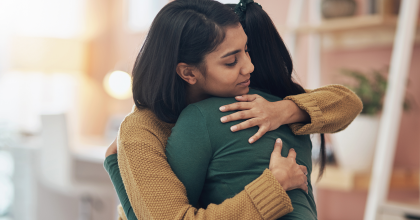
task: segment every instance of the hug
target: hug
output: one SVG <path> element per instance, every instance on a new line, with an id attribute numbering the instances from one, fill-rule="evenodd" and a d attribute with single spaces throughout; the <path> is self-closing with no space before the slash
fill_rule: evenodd
<path id="1" fill-rule="evenodd" d="M 318 219 L 311 181 L 312 165 L 311 153 L 312 147 L 309 134 L 337 132 L 347 127 L 360 112 L 363 106 L 358 96 L 344 86 L 332 85 L 312 90 L 306 90 L 293 79 L 293 62 L 283 41 L 270 18 L 259 4 L 251 0 L 241 0 L 238 5 L 224 5 L 214 0 L 176 0 L 169 3 L 157 14 L 136 60 L 132 75 L 132 88 L 135 105 L 132 111 L 122 122 L 117 139 L 108 149 L 105 167 L 109 173 L 121 202 L 119 213 L 121 219 L 290 219 L 314 220 Z M 321 174 L 325 164 L 325 143 L 321 142 Z"/>

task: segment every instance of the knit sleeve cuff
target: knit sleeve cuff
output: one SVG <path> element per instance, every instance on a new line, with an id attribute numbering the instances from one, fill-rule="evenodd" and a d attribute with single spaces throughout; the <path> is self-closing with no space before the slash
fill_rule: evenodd
<path id="1" fill-rule="evenodd" d="M 293 209 L 290 199 L 285 191 L 277 181 L 271 172 L 267 168 L 261 176 L 246 186 L 245 190 L 264 219 L 276 219 L 289 213 L 294 210 Z"/>
<path id="2" fill-rule="evenodd" d="M 325 124 L 325 120 L 316 100 L 310 93 L 304 93 L 299 95 L 289 96 L 285 97 L 284 100 L 290 100 L 294 102 L 299 108 L 305 111 L 309 114 L 311 121 L 310 123 L 299 123 L 289 124 L 289 126 L 292 130 L 295 135 L 302 135 L 307 134 L 318 133 Z"/>

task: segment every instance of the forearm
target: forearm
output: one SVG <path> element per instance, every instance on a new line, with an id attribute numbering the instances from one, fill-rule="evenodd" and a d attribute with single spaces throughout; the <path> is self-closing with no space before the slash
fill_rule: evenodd
<path id="1" fill-rule="evenodd" d="M 293 210 L 290 199 L 286 193 L 273 177 L 270 171 L 266 170 L 260 177 L 248 185 L 245 190 L 230 199 L 225 200 L 222 204 L 217 205 L 211 204 L 205 209 L 197 209 L 191 206 L 186 198 L 186 194 L 185 190 L 171 189 L 172 193 L 162 194 L 157 194 L 146 196 L 151 192 L 148 190 L 128 191 L 129 197 L 136 198 L 142 197 L 144 203 L 136 205 L 144 206 L 137 210 L 134 204 L 134 211 L 139 211 L 150 214 L 143 219 L 162 219 L 166 217 L 169 219 L 276 219 L 292 211 Z M 157 210 L 153 205 L 152 200 L 154 201 L 159 200 L 160 202 Z M 124 210 L 131 210 L 131 208 L 124 207 Z M 131 206 L 128 202 L 123 206 Z M 163 190 L 160 186 L 158 189 L 153 190 Z"/>
<path id="2" fill-rule="evenodd" d="M 226 200 L 219 205 L 210 204 L 206 209 L 199 209 L 194 219 L 271 219 L 277 219 L 293 211 L 293 208 L 290 199 L 284 190 L 276 180 L 270 171 L 267 168 L 261 176 L 246 186 L 244 190 L 232 198 Z M 185 219 L 193 219 L 191 210 L 187 214 L 188 218 Z"/>
<path id="3" fill-rule="evenodd" d="M 104 167 L 108 173 L 116 191 L 118 197 L 121 203 L 124 210 L 124 213 L 119 214 L 121 219 L 136 220 L 138 220 L 137 219 L 133 211 L 126 192 L 121 176 L 120 171 L 118 167 L 118 163 L 117 154 L 112 154 L 105 159 L 104 163 Z"/>
<path id="4" fill-rule="evenodd" d="M 309 114 L 304 110 L 303 110 L 296 105 L 293 101 L 289 100 L 284 100 L 276 102 L 276 104 L 285 104 L 289 107 L 285 108 L 287 109 L 287 112 L 283 112 L 280 114 L 284 114 L 287 116 L 285 122 L 284 120 L 284 124 L 303 123 L 309 123 L 311 120 L 311 118 Z"/>
<path id="5" fill-rule="evenodd" d="M 189 204 L 184 186 L 177 178 L 170 168 L 165 158 L 158 155 L 151 149 L 139 149 L 144 152 L 141 154 L 127 154 L 125 147 L 119 145 L 118 163 L 121 170 L 121 174 L 132 208 L 139 219 L 276 219 L 292 211 L 292 207 L 291 202 L 284 190 L 268 170 L 256 180 L 248 185 L 242 192 L 218 205 L 211 204 L 205 209 L 196 209 Z M 142 164 L 136 167 L 132 161 L 142 161 Z"/>
<path id="6" fill-rule="evenodd" d="M 346 128 L 362 110 L 363 106 L 358 96 L 346 87 L 339 85 L 329 85 L 310 91 L 309 89 L 306 93 L 293 96 L 288 96 L 283 100 L 291 100 L 300 108 L 310 115 L 310 123 L 301 123 L 289 124 L 293 132 L 298 135 L 317 133 L 331 133 L 340 131 Z"/>
<path id="7" fill-rule="evenodd" d="M 292 211 L 291 201 L 281 186 L 275 179 L 270 171 L 266 171 L 240 193 L 219 205 L 210 205 L 205 209 L 196 209 L 189 204 L 185 188 L 173 172 L 166 159 L 164 146 L 170 133 L 169 127 L 163 131 L 161 127 L 145 126 L 151 123 L 150 121 L 142 122 L 145 118 L 152 118 L 151 114 L 141 112 L 135 109 L 134 114 L 127 116 L 121 125 L 118 137 L 118 164 L 124 186 L 115 188 L 125 189 L 130 202 L 126 204 L 131 206 L 138 219 L 275 219 Z M 163 123 L 156 123 L 151 124 L 163 125 Z"/>
<path id="8" fill-rule="evenodd" d="M 170 170 L 169 166 L 156 166 L 157 164 L 153 164 L 153 168 L 145 166 L 139 167 L 132 171 L 127 169 L 129 158 L 124 159 L 123 152 L 119 152 L 119 163 L 123 180 L 134 211 L 140 219 L 276 219 L 292 211 L 291 201 L 285 192 L 268 170 L 256 180 L 248 185 L 244 191 L 218 205 L 211 204 L 205 209 L 196 209 L 189 204 L 184 187 Z M 145 171 L 142 175 L 135 174 L 139 170 Z M 164 177 L 158 174 L 159 171 L 166 173 Z M 132 155 L 139 160 L 145 159 L 139 157 Z M 133 176 L 130 178 L 124 178 L 124 176 Z M 150 175 L 153 171 L 156 175 Z M 149 175 L 145 175 L 149 171 Z M 124 210 L 128 209 L 124 206 Z"/>

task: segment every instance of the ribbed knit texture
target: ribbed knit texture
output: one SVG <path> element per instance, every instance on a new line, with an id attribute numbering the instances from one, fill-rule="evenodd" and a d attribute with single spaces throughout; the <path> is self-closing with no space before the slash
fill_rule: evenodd
<path id="1" fill-rule="evenodd" d="M 300 135 L 316 133 L 331 133 L 338 132 L 346 128 L 363 109 L 363 105 L 359 97 L 351 90 L 341 85 L 329 85 L 313 90 L 306 90 L 306 93 L 292 96 L 285 97 L 284 100 L 291 100 L 303 110 L 309 114 L 312 122 L 308 124 L 297 123 L 289 125 L 292 130 L 296 135 Z"/>
<path id="2" fill-rule="evenodd" d="M 118 163 L 121 171 L 121 175 L 131 204 L 138 219 L 264 219 L 275 219 L 280 216 L 271 213 L 285 214 L 292 211 L 291 203 L 282 187 L 274 179 L 271 172 L 267 172 L 250 184 L 257 182 L 260 189 L 264 189 L 264 193 L 258 195 L 258 191 L 243 191 L 231 199 L 227 200 L 219 205 L 209 205 L 206 210 L 202 209 L 197 210 L 189 204 L 186 194 L 185 188 L 172 171 L 165 156 L 165 146 L 173 124 L 169 124 L 159 121 L 151 111 L 146 109 L 139 110 L 134 108 L 132 113 L 122 123 L 118 140 Z"/>
<path id="3" fill-rule="evenodd" d="M 132 112 L 125 119 L 121 125 L 118 137 L 118 163 L 123 181 L 132 207 L 138 219 L 276 219 L 292 211 L 291 201 L 284 190 L 275 179 L 271 172 L 267 170 L 258 178 L 246 186 L 242 192 L 218 205 L 211 204 L 205 209 L 197 209 L 189 205 L 185 188 L 170 168 L 165 153 L 165 147 L 173 125 L 161 121 L 148 109 L 138 109 L 134 106 Z M 311 123 L 291 125 L 293 132 L 299 134 L 334 132 L 344 129 L 360 112 L 362 108 L 361 102 L 355 94 L 343 86 L 334 85 L 320 88 L 301 95 L 287 97 L 285 98 L 293 101 L 302 109 L 308 112 L 311 118 Z M 119 207 L 120 219 L 126 219 L 121 213 L 122 209 Z"/>
<path id="4" fill-rule="evenodd" d="M 287 214 L 293 210 L 290 199 L 284 190 L 277 182 L 277 181 L 267 168 L 262 175 L 262 176 L 251 183 L 246 186 L 245 190 L 251 198 L 260 213 L 264 219 L 276 219 L 283 216 Z M 276 189 L 272 195 L 273 190 L 267 190 L 269 186 L 274 186 Z M 282 198 L 284 201 L 278 201 L 277 197 L 278 198 Z M 268 181 L 268 184 L 263 181 Z M 263 179 L 262 177 L 267 177 Z M 281 208 L 280 210 L 277 208 Z"/>

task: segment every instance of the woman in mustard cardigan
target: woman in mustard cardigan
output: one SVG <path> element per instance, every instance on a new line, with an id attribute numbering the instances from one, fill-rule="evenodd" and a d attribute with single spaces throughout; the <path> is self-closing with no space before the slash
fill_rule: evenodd
<path id="1" fill-rule="evenodd" d="M 215 19 L 209 19 L 214 11 L 226 16 L 216 25 L 210 22 L 210 28 L 215 26 L 222 29 L 222 33 L 212 30 L 216 35 L 211 35 L 211 31 L 206 33 L 207 39 L 217 39 L 218 34 L 226 33 L 224 29 L 238 22 L 234 18 L 225 17 L 231 13 L 212 1 L 182 1 L 178 0 L 169 4 L 159 13 L 152 26 L 145 44 L 139 54 L 133 74 L 133 83 L 142 82 L 144 87 L 133 87 L 134 98 L 137 106 L 121 125 L 118 141 L 118 161 L 121 171 L 121 175 L 133 209 L 126 210 L 128 215 L 136 213 L 138 219 L 199 219 L 203 218 L 218 219 L 275 219 L 291 211 L 290 201 L 279 183 L 287 185 L 282 177 L 284 166 L 284 158 L 275 155 L 270 162 L 270 170 L 266 170 L 263 174 L 251 183 L 247 185 L 243 191 L 219 205 L 210 205 L 205 209 L 197 209 L 189 205 L 184 186 L 179 181 L 173 173 L 166 160 L 164 149 L 173 124 L 167 122 L 175 122 L 177 117 L 187 103 L 192 103 L 196 97 L 189 97 L 191 100 L 170 100 L 178 97 L 172 96 L 171 84 L 162 83 L 164 76 L 178 80 L 177 75 L 169 75 L 171 66 L 167 64 L 169 70 L 158 70 L 152 68 L 167 68 L 162 66 L 157 67 L 152 59 L 160 58 L 159 54 L 165 54 L 165 51 L 152 50 L 157 46 L 164 47 L 175 43 L 166 41 L 180 39 L 181 51 L 183 44 L 194 43 L 198 45 L 205 45 L 193 41 L 204 37 L 199 36 L 195 40 L 194 33 L 187 30 L 196 30 L 201 27 L 188 27 L 200 22 L 204 22 Z M 286 97 L 285 100 L 271 103 L 257 99 L 261 104 L 250 109 L 258 112 L 260 107 L 265 108 L 268 116 L 263 122 L 270 121 L 277 125 L 310 121 L 310 123 L 293 124 L 292 129 L 295 134 L 322 132 L 333 132 L 345 128 L 361 110 L 360 100 L 353 93 L 341 86 L 331 86 L 307 93 Z M 171 9 L 176 8 L 190 12 L 190 23 L 184 23 L 184 29 L 177 27 L 172 30 L 184 30 L 181 34 L 165 40 L 159 41 L 164 28 L 169 28 L 175 25 L 180 15 L 176 17 L 165 17 Z M 189 64 L 191 69 L 198 71 L 203 60 L 207 61 L 213 52 L 204 53 L 199 56 L 195 53 L 185 54 L 172 62 L 177 64 L 175 70 L 182 63 Z M 249 61 L 242 57 L 238 61 L 235 55 L 233 62 L 226 60 L 218 65 L 224 71 L 231 71 L 231 65 L 236 62 L 235 68 L 242 69 L 244 75 L 251 73 L 253 68 L 249 67 Z M 156 102 L 151 102 L 144 97 L 138 97 L 152 89 L 146 85 L 158 86 L 160 90 L 168 89 L 167 94 L 155 94 Z M 168 100 L 185 105 L 178 108 L 167 104 Z M 115 160 L 108 156 L 105 165 L 109 168 Z M 204 7 L 219 9 L 205 13 Z M 108 169 L 112 178 L 116 175 L 112 169 Z M 340 114 L 340 110 L 346 110 L 348 114 Z M 123 206 L 130 202 L 122 199 Z M 299 183 L 292 186 L 298 188 L 303 183 Z M 242 95 L 243 91 L 230 95 Z M 169 51 L 174 54 L 173 48 L 169 47 Z M 142 74 L 153 73 L 152 77 Z M 212 47 L 223 44 L 223 39 L 222 41 Z M 242 49 L 241 55 L 245 53 L 246 48 Z M 205 20 L 201 20 L 203 16 L 208 16 Z M 335 102 L 335 107 L 328 105 Z M 193 62 L 196 58 L 201 62 Z M 169 24 L 158 23 L 164 21 Z M 230 20 L 231 23 L 222 23 Z M 114 148 L 110 148 L 111 154 Z"/>

